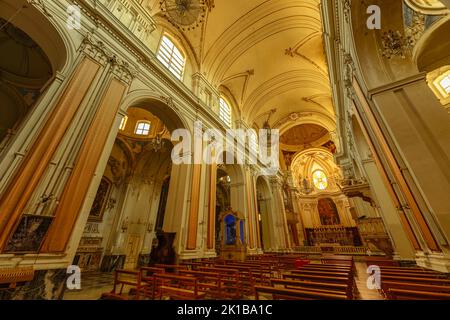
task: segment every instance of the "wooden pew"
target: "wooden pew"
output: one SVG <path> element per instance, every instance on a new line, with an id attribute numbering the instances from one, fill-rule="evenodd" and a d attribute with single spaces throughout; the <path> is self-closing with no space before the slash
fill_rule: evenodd
<path id="1" fill-rule="evenodd" d="M 280 285 L 287 289 L 292 289 L 296 290 L 300 289 L 304 289 L 313 291 L 334 293 L 341 294 L 345 294 L 348 300 L 353 298 L 352 292 L 348 290 L 348 284 L 343 284 L 324 282 L 314 282 L 294 280 L 282 279 L 272 279 L 270 284 L 274 287 Z"/>
<path id="2" fill-rule="evenodd" d="M 350 286 L 353 282 L 348 280 L 350 279 L 349 278 L 345 276 L 338 276 L 340 277 L 335 276 L 321 275 L 299 274 L 283 274 L 283 279 L 291 279 L 295 280 L 323 282 L 337 283 L 346 284 Z"/>
<path id="3" fill-rule="evenodd" d="M 394 266 L 399 267 L 399 263 L 398 261 L 394 261 L 392 258 L 382 257 L 366 257 L 365 260 L 367 266 L 371 265 L 386 266 Z"/>
<path id="4" fill-rule="evenodd" d="M 387 271 L 383 269 L 381 271 L 382 276 L 396 276 L 405 277 L 436 278 L 440 279 L 438 278 L 444 279 L 448 277 L 445 274 L 441 273 L 433 273 L 418 271 L 401 270 L 395 271 Z"/>
<path id="5" fill-rule="evenodd" d="M 417 272 L 427 273 L 432 274 L 442 274 L 442 273 L 437 271 L 425 269 L 418 267 L 392 267 L 380 266 L 380 269 L 383 271 L 387 271 L 391 272 L 396 271 Z"/>
<path id="6" fill-rule="evenodd" d="M 400 289 L 412 291 L 424 291 L 440 293 L 445 293 L 450 294 L 450 286 L 423 284 L 404 282 L 388 281 L 384 281 L 383 284 L 387 291 L 385 293 L 387 297 L 387 292 L 391 289 Z"/>
<path id="7" fill-rule="evenodd" d="M 349 266 L 333 264 L 308 264 L 298 268 L 300 269 L 305 268 L 324 269 L 331 269 L 342 270 L 346 270 L 351 271 L 353 267 Z"/>
<path id="8" fill-rule="evenodd" d="M 205 263 L 201 262 L 189 262 L 185 261 L 187 262 L 181 262 L 180 265 L 182 266 L 186 266 L 188 270 L 189 269 L 192 270 L 196 270 L 196 269 L 205 265 Z"/>
<path id="9" fill-rule="evenodd" d="M 142 289 L 141 272 L 139 271 L 119 270 L 115 270 L 114 277 L 114 281 L 113 288 L 111 292 L 102 294 L 101 299 L 110 300 L 127 300 L 134 299 L 139 300 Z M 125 285 L 130 286 L 132 290 L 134 288 L 135 296 L 128 294 L 124 295 L 123 292 Z M 117 287 L 120 286 L 120 290 L 118 292 Z M 126 278 L 121 278 L 122 275 Z"/>
<path id="10" fill-rule="evenodd" d="M 185 265 L 178 265 L 160 264 L 155 264 L 154 267 L 159 268 L 161 268 L 165 270 L 165 272 L 174 273 L 175 273 L 180 269 L 188 270 L 187 269 L 189 268 Z"/>
<path id="11" fill-rule="evenodd" d="M 256 300 L 260 300 L 261 294 L 270 294 L 273 300 L 346 300 L 346 294 L 322 293 L 323 292 L 312 291 L 304 289 L 300 290 L 287 289 L 264 286 L 255 286 L 255 296 Z"/>
<path id="12" fill-rule="evenodd" d="M 303 269 L 303 268 L 299 270 L 292 270 L 291 273 L 294 274 L 304 274 L 317 275 L 334 276 L 345 277 L 349 278 L 352 277 L 352 273 L 349 271 L 345 271 L 325 270 L 315 270 Z"/>
<path id="13" fill-rule="evenodd" d="M 242 280 L 240 275 L 239 270 L 230 268 L 205 267 L 204 267 L 200 267 L 200 271 L 215 273 L 220 276 L 221 295 L 225 298 L 238 299 L 242 298 L 243 293 L 242 286 Z"/>
<path id="14" fill-rule="evenodd" d="M 388 290 L 388 298 L 394 300 L 450 300 L 450 293 L 431 292 L 427 291 L 420 291 L 412 290 L 398 289 L 392 288 Z"/>
<path id="15" fill-rule="evenodd" d="M 222 299 L 227 297 L 222 294 L 221 285 L 221 278 L 220 274 L 211 272 L 200 271 L 194 270 L 179 270 L 179 275 L 195 277 L 197 280 L 198 290 L 205 292 L 209 296 L 215 298 Z"/>
<path id="16" fill-rule="evenodd" d="M 322 256 L 320 259 L 323 264 L 333 264 L 351 266 L 353 269 L 354 267 L 354 263 L 353 256 L 345 256 L 333 255 L 331 256 Z"/>
<path id="17" fill-rule="evenodd" d="M 385 275 L 384 276 L 382 272 L 381 277 L 381 285 L 383 292 L 388 292 L 388 288 L 386 284 L 386 283 L 393 282 L 411 283 L 418 284 L 427 285 L 446 286 L 450 286 L 450 279 L 445 279 L 425 277 L 400 276 Z"/>
<path id="18" fill-rule="evenodd" d="M 150 267 L 140 267 L 142 285 L 140 288 L 140 294 L 153 300 L 154 300 L 157 293 L 157 288 L 156 288 L 154 279 L 153 275 L 158 273 L 160 274 L 165 272 L 166 271 L 162 268 Z"/>
<path id="19" fill-rule="evenodd" d="M 283 279 L 288 279 L 300 281 L 316 282 L 327 283 L 333 283 L 342 284 L 347 286 L 347 296 L 354 296 L 353 292 L 355 287 L 354 285 L 354 281 L 353 277 L 343 276 L 316 275 L 304 274 L 294 274 L 283 274 Z"/>
<path id="20" fill-rule="evenodd" d="M 257 270 L 253 270 L 253 268 L 248 266 L 230 265 L 225 265 L 219 264 L 221 265 L 215 265 L 215 268 L 226 270 L 229 268 L 231 268 L 238 271 L 239 281 L 241 289 L 245 294 L 253 294 L 253 288 L 257 282 L 261 283 L 260 279 L 262 275 Z"/>
<path id="21" fill-rule="evenodd" d="M 164 274 L 154 274 L 155 282 L 156 287 L 158 288 L 160 301 L 164 295 L 168 295 L 171 299 L 180 300 L 195 300 L 204 299 L 206 293 L 198 289 L 197 279 L 193 277 L 182 276 L 174 274 L 162 273 Z"/>

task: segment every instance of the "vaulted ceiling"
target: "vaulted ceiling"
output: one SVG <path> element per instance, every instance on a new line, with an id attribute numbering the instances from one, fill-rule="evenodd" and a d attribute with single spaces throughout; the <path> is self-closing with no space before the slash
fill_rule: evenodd
<path id="1" fill-rule="evenodd" d="M 199 69 L 214 86 L 229 94 L 237 106 L 239 116 L 249 125 L 258 128 L 269 119 L 269 123 L 283 132 L 299 124 L 311 123 L 323 126 L 330 131 L 334 130 L 334 117 L 329 80 L 323 45 L 320 9 L 320 0 L 214 0 L 214 7 L 208 14 L 202 28 L 183 32 L 184 37 L 188 40 L 200 64 Z M 149 0 L 154 15 L 159 9 L 159 0 Z"/>

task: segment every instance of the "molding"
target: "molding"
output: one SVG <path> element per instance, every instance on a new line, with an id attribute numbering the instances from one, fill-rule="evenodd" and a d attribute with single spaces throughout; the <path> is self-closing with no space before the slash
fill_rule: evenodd
<path id="1" fill-rule="evenodd" d="M 426 74 L 427 73 L 423 72 L 417 74 L 385 85 L 368 90 L 367 95 L 370 100 L 372 100 L 372 97 L 379 94 L 390 91 L 395 91 L 393 90 L 399 89 L 409 84 L 420 81 L 425 80 L 426 82 Z"/>

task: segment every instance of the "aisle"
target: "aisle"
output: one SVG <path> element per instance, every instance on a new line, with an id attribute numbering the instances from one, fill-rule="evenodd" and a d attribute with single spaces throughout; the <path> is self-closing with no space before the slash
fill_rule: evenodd
<path id="1" fill-rule="evenodd" d="M 367 267 L 365 262 L 355 262 L 356 272 L 355 277 L 355 281 L 358 291 L 359 296 L 358 297 L 359 300 L 382 300 L 383 298 L 381 294 L 376 290 L 372 290 L 367 287 L 367 282 L 368 276 L 367 271 Z"/>

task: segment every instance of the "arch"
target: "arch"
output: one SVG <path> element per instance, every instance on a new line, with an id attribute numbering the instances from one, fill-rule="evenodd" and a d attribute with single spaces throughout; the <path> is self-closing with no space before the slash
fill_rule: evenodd
<path id="1" fill-rule="evenodd" d="M 443 66 L 450 65 L 450 42 L 448 36 L 450 28 L 450 16 L 443 18 L 427 29 L 422 37 L 421 37 L 416 46 L 413 53 L 413 60 L 420 72 L 430 72 Z"/>
<path id="2" fill-rule="evenodd" d="M 190 127 L 187 120 L 176 107 L 171 99 L 172 98 L 166 98 L 148 89 L 143 89 L 141 90 L 137 90 L 130 93 L 125 97 L 122 103 L 121 110 L 126 113 L 127 110 L 132 107 L 138 107 L 147 110 L 160 119 L 171 133 L 174 130 L 182 128 L 189 129 Z"/>
<path id="3" fill-rule="evenodd" d="M 28 4 L 28 1 L 22 0 L 5 0 L 0 3 L 0 18 L 7 20 L 12 18 L 11 23 L 15 26 L 20 29 L 32 38 L 42 49 L 48 57 L 51 64 L 53 73 L 59 72 L 64 73 L 66 69 L 71 68 L 73 60 L 75 56 L 76 49 L 73 41 L 67 31 L 67 26 L 62 22 L 54 18 L 50 19 L 33 6 Z M 15 15 L 18 11 L 20 14 Z M 25 6 L 26 4 L 26 8 L 22 9 Z"/>
<path id="4" fill-rule="evenodd" d="M 405 2 L 409 7 L 418 12 L 425 15 L 441 15 L 446 14 L 448 13 L 448 9 L 446 7 L 441 1 L 437 0 L 405 0 Z"/>
<path id="5" fill-rule="evenodd" d="M 72 43 L 66 29 L 62 30 L 56 19 L 50 19 L 26 1 L 14 1 L 9 0 L 0 2 L 0 20 L 2 39 L 0 51 L 0 100 L 1 104 L 0 109 L 2 116 L 0 120 L 0 139 L 3 147 L 10 146 L 10 142 L 14 139 L 18 139 L 19 135 L 13 133 L 28 134 L 25 130 L 28 120 L 36 109 L 47 87 L 51 84 L 58 74 L 72 67 L 70 54 L 74 52 Z M 45 112 L 46 106 L 40 106 L 38 112 Z M 34 127 L 37 123 L 30 123 Z"/>
<path id="6" fill-rule="evenodd" d="M 308 193 L 314 192 L 322 194 L 323 193 L 332 193 L 340 190 L 337 184 L 342 175 L 339 168 L 336 164 L 332 153 L 328 149 L 320 147 L 321 148 L 311 148 L 298 153 L 293 158 L 291 168 L 293 175 L 294 185 L 300 188 L 311 189 Z M 312 176 L 317 166 L 326 174 L 328 185 L 323 191 L 318 189 L 313 185 Z"/>
<path id="7" fill-rule="evenodd" d="M 304 110 L 306 111 L 302 112 L 300 117 L 294 121 L 281 121 L 273 126 L 275 128 L 280 130 L 280 136 L 290 129 L 294 127 L 299 125 L 310 124 L 314 124 L 320 126 L 324 128 L 329 132 L 336 131 L 336 123 L 334 118 L 330 115 L 323 112 L 314 111 L 308 110 Z M 283 119 L 287 119 L 290 115 L 289 113 L 285 116 L 279 118 Z"/>

